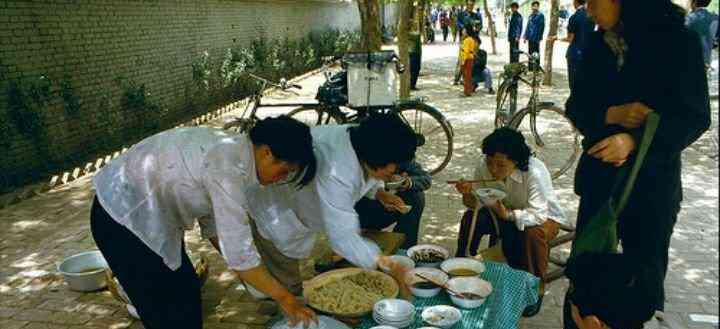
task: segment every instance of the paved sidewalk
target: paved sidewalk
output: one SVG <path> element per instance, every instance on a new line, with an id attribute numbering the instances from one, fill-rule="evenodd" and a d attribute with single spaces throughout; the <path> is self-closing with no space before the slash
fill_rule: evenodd
<path id="1" fill-rule="evenodd" d="M 95 248 L 89 229 L 89 209 L 93 194 L 89 176 L 65 186 L 0 210 L 0 329 L 30 328 L 141 328 L 142 324 L 131 319 L 120 303 L 113 300 L 108 291 L 89 293 L 71 292 L 55 272 L 55 267 L 64 257 Z M 671 263 L 666 284 L 668 294 L 666 320 L 662 325 L 654 321 L 648 328 L 717 328 L 717 324 L 692 321 L 693 313 L 718 316 L 718 162 L 709 156 L 718 152 L 711 134 L 717 135 L 717 122 L 713 122 L 714 129 L 685 151 L 683 172 L 685 200 L 671 245 Z M 425 97 L 448 117 L 455 129 L 455 152 L 448 168 L 434 177 L 435 184 L 428 193 L 427 204 L 420 233 L 421 241 L 441 244 L 454 249 L 462 207 L 460 199 L 452 189 L 442 182 L 451 178 L 470 177 L 479 153 L 479 141 L 493 130 L 494 97 L 481 91 L 469 98 L 460 98 L 461 87 L 450 85 L 457 51 L 456 45 L 441 42 L 424 47 L 423 68 L 416 95 Z M 254 302 L 238 284 L 208 243 L 200 241 L 197 230 L 187 235 L 189 249 L 208 255 L 211 265 L 211 275 L 203 291 L 206 328 L 262 328 L 269 318 L 259 313 L 260 303 Z M 561 312 L 562 298 L 567 285 L 566 280 L 558 280 L 550 285 L 541 314 L 522 321 L 521 328 L 561 328 Z M 542 97 L 562 105 L 568 94 L 564 76 L 563 47 L 556 47 L 555 87 L 542 89 Z M 571 219 L 575 217 L 577 198 L 572 192 L 572 175 L 565 175 L 554 182 L 562 203 Z M 302 81 L 301 99 L 311 100 L 317 87 L 325 79 L 319 74 Z M 500 55 L 489 55 L 489 64 L 496 76 L 507 59 L 506 43 L 498 39 Z M 715 95 L 718 87 L 717 66 L 710 85 Z M 717 98 L 713 102 L 713 117 L 717 118 Z M 274 95 L 277 99 L 297 98 L 292 95 Z M 283 109 L 276 111 L 262 111 L 266 115 L 281 113 Z M 489 50 L 489 40 L 484 39 L 484 48 Z M 221 119 L 209 124 L 219 127 Z"/>

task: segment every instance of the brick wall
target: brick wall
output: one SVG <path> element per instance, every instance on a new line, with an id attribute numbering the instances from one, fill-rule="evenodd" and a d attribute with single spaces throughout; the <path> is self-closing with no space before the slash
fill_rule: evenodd
<path id="1" fill-rule="evenodd" d="M 330 28 L 357 29 L 360 23 L 356 3 L 346 1 L 256 1 L 164 0 L 128 1 L 106 0 L 65 1 L 59 0 L 35 1 L 0 1 L 0 119 L 8 117 L 8 84 L 21 76 L 46 75 L 53 81 L 67 79 L 80 102 L 80 112 L 76 115 L 68 115 L 58 97 L 41 111 L 48 149 L 39 149 L 36 142 L 12 128 L 4 132 L 5 141 L 0 141 L 0 191 L 11 182 L 27 181 L 31 176 L 41 177 L 50 171 L 82 164 L 93 157 L 135 141 L 123 132 L 143 123 L 143 115 L 121 110 L 122 89 L 117 78 L 146 85 L 153 101 L 167 111 L 164 118 L 168 126 L 213 109 L 187 110 L 188 91 L 193 82 L 191 64 L 206 49 L 216 58 L 228 48 L 247 44 L 256 37 L 304 36 L 311 31 Z"/>

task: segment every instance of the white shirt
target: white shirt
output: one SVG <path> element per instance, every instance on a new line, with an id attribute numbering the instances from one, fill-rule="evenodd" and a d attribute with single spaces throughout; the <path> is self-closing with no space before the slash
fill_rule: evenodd
<path id="1" fill-rule="evenodd" d="M 571 225 L 564 213 L 557 199 L 552 183 L 550 174 L 543 162 L 532 156 L 529 161 L 528 171 L 526 172 L 516 169 L 509 177 L 502 181 L 472 184 L 474 188 L 488 187 L 500 189 L 508 194 L 503 203 L 511 209 L 511 218 L 515 223 L 518 230 L 523 231 L 527 227 L 542 225 L 547 219 L 551 219 L 561 224 Z M 494 180 L 488 169 L 484 156 L 477 165 L 473 179 Z"/>
<path id="2" fill-rule="evenodd" d="M 221 249 L 229 267 L 236 270 L 246 270 L 260 265 L 260 257 L 253 243 L 251 231 L 246 214 L 247 202 L 245 195 L 247 190 L 259 186 L 255 168 L 252 143 L 247 135 L 230 135 L 220 130 L 195 127 L 172 129 L 150 137 L 140 142 L 104 167 L 93 180 L 99 202 L 112 218 L 130 230 L 152 250 L 161 257 L 170 269 L 175 270 L 181 265 L 181 246 L 185 230 L 192 230 L 197 219 L 204 237 L 218 237 Z"/>
<path id="3" fill-rule="evenodd" d="M 334 251 L 355 265 L 365 268 L 374 268 L 380 251 L 376 244 L 361 237 L 360 232 L 359 218 L 353 206 L 365 195 L 372 196 L 377 189 L 384 186 L 381 181 L 367 177 L 352 147 L 348 130 L 351 125 L 324 125 L 311 128 L 318 167 L 316 178 L 307 186 L 299 191 L 288 185 L 262 187 L 247 195 L 250 204 L 249 212 L 256 223 L 263 223 L 257 227 L 259 232 L 264 238 L 271 240 L 281 253 L 292 258 L 302 259 L 310 256 L 315 240 L 315 232 L 325 232 Z"/>

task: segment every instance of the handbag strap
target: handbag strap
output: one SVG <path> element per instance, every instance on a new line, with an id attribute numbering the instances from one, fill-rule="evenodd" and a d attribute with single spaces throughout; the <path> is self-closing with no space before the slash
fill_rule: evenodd
<path id="1" fill-rule="evenodd" d="M 647 115 L 644 131 L 634 163 L 631 169 L 628 167 L 624 167 L 619 174 L 612 191 L 612 196 L 617 190 L 622 182 L 628 174 L 628 170 L 630 170 L 622 193 L 620 197 L 619 202 L 615 205 L 610 203 L 617 217 L 622 212 L 627 204 L 639 171 L 642 166 L 650 146 L 657 130 L 660 121 L 660 117 L 656 112 L 652 112 Z"/>

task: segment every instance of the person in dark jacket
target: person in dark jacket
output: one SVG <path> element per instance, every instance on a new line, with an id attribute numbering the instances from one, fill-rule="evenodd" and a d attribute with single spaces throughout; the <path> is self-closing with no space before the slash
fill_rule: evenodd
<path id="1" fill-rule="evenodd" d="M 544 14 L 539 11 L 540 5 L 539 1 L 533 1 L 531 5 L 532 12 L 528 19 L 525 32 L 524 37 L 525 42 L 528 43 L 528 53 L 532 54 L 535 53 L 540 53 L 540 43 L 543 37 L 545 26 L 545 19 Z"/>
<path id="2" fill-rule="evenodd" d="M 712 50 L 715 36 L 716 36 L 718 16 L 712 12 L 708 11 L 706 7 L 710 4 L 711 0 L 693 0 L 691 4 L 692 11 L 687 15 L 686 22 L 687 27 L 698 34 L 703 48 L 703 54 L 706 66 L 706 68 L 710 68 L 710 64 L 712 59 Z"/>
<path id="3" fill-rule="evenodd" d="M 421 68 L 422 58 L 422 44 L 421 37 L 420 33 L 416 31 L 411 31 L 408 36 L 408 46 L 410 69 L 410 90 L 418 90 L 417 86 L 417 82 Z"/>
<path id="4" fill-rule="evenodd" d="M 664 307 L 664 280 L 668 263 L 668 249 L 682 198 L 681 167 L 681 153 L 709 128 L 710 120 L 710 108 L 707 83 L 701 47 L 697 35 L 685 28 L 683 10 L 668 0 L 627 1 L 617 0 L 594 0 L 588 3 L 588 14 L 600 28 L 588 36 L 574 87 L 566 104 L 566 114 L 583 136 L 583 152 L 575 175 L 575 193 L 580 196 L 576 230 L 581 234 L 588 221 L 610 197 L 612 186 L 620 167 L 632 165 L 634 153 L 638 147 L 648 113 L 652 111 L 661 116 L 660 125 L 638 176 L 627 206 L 619 216 L 618 232 L 624 254 L 630 258 L 635 271 L 649 271 L 652 276 L 648 285 L 657 295 L 652 306 L 661 312 Z M 566 297 L 565 328 L 574 328 L 570 316 L 568 299 Z"/>
<path id="5" fill-rule="evenodd" d="M 512 12 L 509 24 L 508 31 L 508 39 L 510 47 L 510 62 L 515 63 L 519 62 L 519 42 L 522 34 L 523 16 L 518 12 L 519 6 L 517 2 L 513 2 L 510 6 Z"/>
<path id="6" fill-rule="evenodd" d="M 570 17 L 567 28 L 567 38 L 559 39 L 555 36 L 550 36 L 555 40 L 562 41 L 570 43 L 566 53 L 569 86 L 572 90 L 573 87 L 578 66 L 582 57 L 586 36 L 587 34 L 592 33 L 594 27 L 594 23 L 588 19 L 585 6 L 586 2 L 585 0 L 574 0 L 574 5 L 576 10 L 574 14 Z"/>
<path id="7" fill-rule="evenodd" d="M 420 221 L 425 205 L 425 196 L 424 191 L 430 188 L 432 180 L 430 175 L 415 161 L 398 165 L 398 171 L 404 179 L 404 183 L 393 194 L 388 191 L 379 192 L 382 196 L 375 199 L 364 197 L 356 203 L 355 208 L 360 217 L 361 228 L 368 229 L 380 230 L 396 223 L 393 231 L 405 234 L 406 238 L 401 248 L 407 249 L 417 244 Z M 408 212 L 393 205 L 404 204 L 411 207 Z M 382 198 L 389 198 L 390 202 L 385 202 Z"/>
<path id="8" fill-rule="evenodd" d="M 474 11 L 475 1 L 473 0 L 466 0 L 466 4 L 465 9 L 460 11 L 458 14 L 457 27 L 459 31 L 462 31 L 466 26 L 470 26 L 479 33 L 483 26 L 482 17 L 478 13 Z"/>

